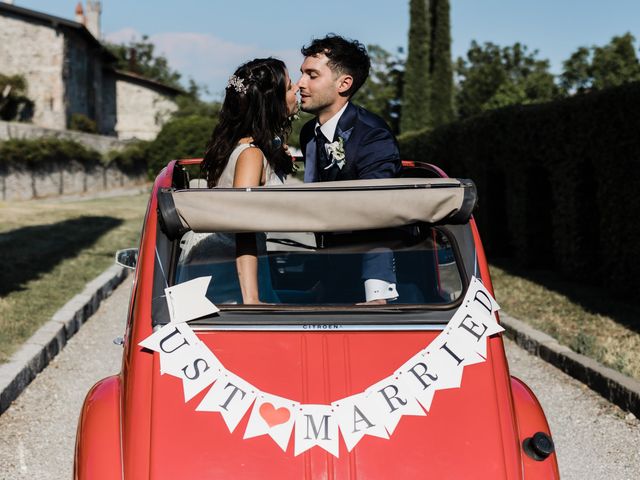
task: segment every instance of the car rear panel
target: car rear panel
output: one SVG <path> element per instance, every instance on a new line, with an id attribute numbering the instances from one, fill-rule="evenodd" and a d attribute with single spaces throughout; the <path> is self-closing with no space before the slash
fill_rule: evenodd
<path id="1" fill-rule="evenodd" d="M 268 435 L 245 440 L 243 436 L 249 416 L 249 411 L 234 432 L 230 434 L 219 413 L 195 411 L 205 392 L 185 404 L 180 380 L 168 375 L 160 376 L 157 353 L 154 362 L 151 426 L 150 477 L 155 479 L 202 478 L 354 479 L 427 478 L 521 478 L 521 463 L 510 398 L 508 373 L 502 352 L 501 337 L 490 339 L 488 361 L 465 368 L 461 388 L 438 391 L 427 417 L 403 417 L 389 440 L 365 436 L 350 454 L 340 439 L 340 455 L 337 459 L 317 446 L 295 458 L 293 451 L 293 434 L 285 454 Z M 325 404 L 360 392 L 390 374 L 413 355 L 432 341 L 439 332 L 201 332 L 197 333 L 228 369 L 264 391 L 308 404 Z"/>

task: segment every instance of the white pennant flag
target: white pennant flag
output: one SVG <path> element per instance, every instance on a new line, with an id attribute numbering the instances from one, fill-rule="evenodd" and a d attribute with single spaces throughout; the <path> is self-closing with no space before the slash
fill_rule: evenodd
<path id="1" fill-rule="evenodd" d="M 166 299 L 171 323 L 177 323 L 184 322 L 215 313 L 220 310 L 213 303 L 206 298 L 207 289 L 212 277 L 208 276 L 198 278 L 185 282 L 181 283 L 165 289 Z"/>
<path id="2" fill-rule="evenodd" d="M 301 404 L 296 411 L 295 420 L 295 434 L 294 455 L 297 456 L 315 446 L 319 446 L 336 457 L 339 456 L 338 424 L 334 414 L 334 408 L 327 405 Z"/>
<path id="3" fill-rule="evenodd" d="M 139 343 L 140 346 L 160 353 L 160 373 L 163 374 L 167 373 L 176 376 L 180 376 L 180 370 L 191 360 L 190 349 L 201 342 L 196 335 L 187 324 L 167 324 Z"/>
<path id="4" fill-rule="evenodd" d="M 187 324 L 167 324 L 162 327 L 140 342 L 139 345 L 145 348 L 158 352 L 172 353 L 175 350 L 184 346 L 191 346 L 201 341 Z"/>
<path id="5" fill-rule="evenodd" d="M 370 400 L 370 404 L 375 416 L 382 419 L 385 427 L 390 435 L 393 433 L 402 416 L 406 415 L 413 416 L 426 416 L 426 414 L 416 399 L 406 387 L 398 375 L 394 374 L 369 387 L 365 392 Z"/>
<path id="6" fill-rule="evenodd" d="M 454 352 L 446 342 L 443 348 L 433 353 L 430 352 L 427 356 L 427 362 L 431 369 L 438 374 L 438 379 L 434 384 L 435 391 L 440 390 L 460 387 L 464 368 L 463 362 L 459 363 L 459 352 Z"/>
<path id="7" fill-rule="evenodd" d="M 436 389 L 436 383 L 440 379 L 440 375 L 434 368 L 432 364 L 429 360 L 431 357 L 431 352 L 427 350 L 423 350 L 414 356 L 396 371 L 396 375 L 410 394 L 420 403 L 425 410 L 429 411 Z"/>
<path id="8" fill-rule="evenodd" d="M 380 414 L 365 393 L 360 393 L 337 401 L 332 403 L 336 420 L 348 451 L 350 452 L 365 435 L 375 436 L 381 438 L 388 439 L 389 436 L 385 428 L 383 418 L 378 416 Z"/>
<path id="9" fill-rule="evenodd" d="M 220 375 L 218 379 L 207 393 L 201 402 L 196 408 L 197 411 L 202 411 L 219 412 L 231 433 L 233 432 L 246 412 L 254 401 L 259 392 L 255 387 L 229 371 L 225 371 Z"/>
<path id="10" fill-rule="evenodd" d="M 463 306 L 472 303 L 481 304 L 486 310 L 488 314 L 492 315 L 497 311 L 501 309 L 497 302 L 489 292 L 481 281 L 477 277 L 473 276 L 470 282 L 468 290 L 463 302 Z"/>
<path id="11" fill-rule="evenodd" d="M 204 343 L 200 342 L 188 350 L 190 357 L 188 361 L 180 370 L 178 376 L 182 379 L 185 402 L 187 402 L 223 375 L 226 371 L 218 359 Z"/>
<path id="12" fill-rule="evenodd" d="M 253 406 L 246 430 L 244 434 L 244 439 L 251 438 L 267 434 L 275 441 L 282 450 L 286 452 L 294 425 L 295 419 L 295 413 L 299 407 L 299 403 L 288 399 L 263 392 L 259 392 Z"/>

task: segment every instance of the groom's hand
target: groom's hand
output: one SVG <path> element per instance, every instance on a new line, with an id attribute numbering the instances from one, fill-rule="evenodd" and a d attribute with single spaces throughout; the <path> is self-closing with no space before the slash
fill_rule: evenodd
<path id="1" fill-rule="evenodd" d="M 376 300 L 372 300 L 364 302 L 357 303 L 356 305 L 382 305 L 387 304 L 387 300 L 385 299 L 374 299 Z"/>

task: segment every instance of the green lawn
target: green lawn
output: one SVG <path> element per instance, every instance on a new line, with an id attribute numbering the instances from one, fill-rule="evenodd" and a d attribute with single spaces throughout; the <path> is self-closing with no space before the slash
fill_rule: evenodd
<path id="1" fill-rule="evenodd" d="M 6 362 L 12 353 L 62 306 L 76 294 L 82 291 L 86 283 L 97 276 L 113 263 L 114 252 L 119 249 L 138 245 L 140 232 L 149 194 L 86 200 L 42 200 L 0 203 L 0 247 L 4 261 L 0 273 L 0 362 Z"/>
<path id="2" fill-rule="evenodd" d="M 556 338 L 559 342 L 580 353 L 595 359 L 601 363 L 632 377 L 640 380 L 640 305 L 616 299 L 603 288 L 581 285 L 562 280 L 558 275 L 551 272 L 534 272 L 509 268 L 504 262 L 500 262 L 500 267 L 492 264 L 491 271 L 496 298 L 503 310 L 509 314 Z"/>

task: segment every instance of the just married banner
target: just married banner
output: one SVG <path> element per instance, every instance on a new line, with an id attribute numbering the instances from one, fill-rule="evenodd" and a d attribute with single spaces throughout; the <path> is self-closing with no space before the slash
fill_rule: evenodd
<path id="1" fill-rule="evenodd" d="M 205 296 L 211 277 L 202 277 L 165 289 L 171 321 L 138 344 L 160 354 L 160 372 L 182 379 L 185 403 L 210 386 L 208 391 L 195 409 L 199 411 L 219 412 L 230 432 L 234 432 L 244 416 L 250 411 L 249 418 L 244 434 L 245 439 L 268 434 L 285 453 L 293 433 L 295 456 L 317 445 L 337 457 L 339 453 L 339 437 L 342 437 L 348 451 L 352 450 L 365 435 L 389 439 L 403 416 L 425 416 L 430 409 L 435 393 L 440 390 L 460 387 L 464 366 L 486 361 L 487 337 L 505 330 L 496 322 L 495 313 L 500 307 L 479 280 L 473 277 L 461 305 L 440 334 L 429 344 L 409 358 L 390 375 L 380 380 L 363 391 L 328 404 L 306 404 L 261 390 L 226 368 L 214 354 L 198 337 L 186 322 L 219 311 Z"/>

